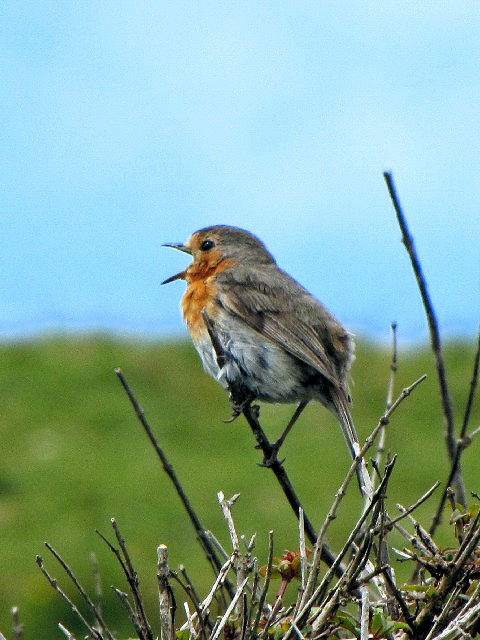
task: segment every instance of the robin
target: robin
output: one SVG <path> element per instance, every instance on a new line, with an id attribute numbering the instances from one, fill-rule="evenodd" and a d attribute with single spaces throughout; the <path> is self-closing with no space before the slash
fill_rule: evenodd
<path id="1" fill-rule="evenodd" d="M 341 426 L 353 459 L 361 450 L 349 408 L 350 398 L 347 379 L 353 358 L 354 344 L 351 336 L 325 307 L 304 288 L 278 267 L 273 256 L 256 236 L 242 229 L 223 225 L 217 225 L 201 229 L 192 234 L 185 244 L 171 243 L 164 245 L 190 254 L 194 260 L 185 270 L 165 280 L 162 285 L 182 278 L 188 285 L 180 305 L 186 325 L 206 371 L 231 392 L 234 417 L 255 399 L 269 403 L 298 403 L 298 407 L 278 443 L 283 439 L 310 400 L 317 400 L 336 416 Z M 360 487 L 366 497 L 371 491 L 371 482 L 363 460 L 357 468 Z"/>

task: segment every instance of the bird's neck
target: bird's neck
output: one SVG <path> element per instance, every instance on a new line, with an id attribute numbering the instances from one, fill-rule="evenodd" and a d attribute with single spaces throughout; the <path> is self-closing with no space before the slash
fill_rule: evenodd
<path id="1" fill-rule="evenodd" d="M 204 280 L 209 277 L 215 275 L 234 265 L 235 261 L 224 258 L 221 256 L 209 255 L 193 262 L 185 271 L 185 279 L 189 285 L 200 280 Z"/>

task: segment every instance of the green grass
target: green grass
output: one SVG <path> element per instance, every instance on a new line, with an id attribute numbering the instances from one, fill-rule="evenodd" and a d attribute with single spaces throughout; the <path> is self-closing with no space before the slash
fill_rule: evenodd
<path id="1" fill-rule="evenodd" d="M 216 499 L 216 491 L 242 494 L 234 510 L 238 530 L 248 536 L 257 531 L 257 554 L 265 559 L 267 530 L 274 529 L 276 553 L 297 546 L 296 522 L 271 473 L 257 465 L 261 456 L 253 447 L 252 436 L 243 418 L 228 426 L 221 421 L 230 414 L 225 392 L 203 372 L 191 344 L 180 342 L 123 342 L 106 336 L 50 338 L 0 346 L 0 384 L 2 388 L 0 482 L 0 630 L 10 633 L 10 606 L 19 604 L 26 640 L 63 637 L 56 629 L 57 620 L 78 631 L 69 611 L 40 574 L 34 556 L 41 553 L 52 574 L 73 594 L 69 584 L 42 544 L 46 539 L 59 551 L 86 585 L 92 586 L 88 552 L 97 553 L 104 583 L 107 622 L 126 637 L 131 631 L 109 585 L 126 586 L 111 554 L 94 532 L 95 527 L 112 538 L 109 519 L 115 515 L 139 572 L 151 619 L 157 622 L 155 564 L 157 544 L 168 544 L 172 568 L 184 562 L 202 594 L 211 581 L 210 571 L 200 552 L 191 525 L 142 430 L 113 371 L 118 366 L 122 368 L 205 527 L 212 530 L 228 546 L 224 523 Z M 396 392 L 425 372 L 429 379 L 400 407 L 388 429 L 388 448 L 399 455 L 388 497 L 393 512 L 395 502 L 410 503 L 438 479 L 446 480 L 447 465 L 437 381 L 428 348 L 401 350 Z M 349 464 L 347 449 L 334 419 L 319 405 L 309 407 L 287 440 L 283 453 L 294 485 L 316 527 L 321 520 Z M 389 351 L 360 340 L 353 372 L 354 417 L 360 434 L 366 437 L 383 410 L 389 370 Z M 458 425 L 465 405 L 470 381 L 474 347 L 466 343 L 451 343 L 446 350 L 446 362 Z M 360 503 L 356 487 L 352 487 L 330 532 L 330 545 L 337 549 L 347 529 L 359 513 Z M 260 421 L 272 437 L 279 433 L 293 408 L 264 406 Z M 464 466 L 469 490 L 479 490 L 478 442 L 465 453 Z M 418 511 L 428 525 L 437 497 Z M 478 407 L 472 417 L 472 428 L 480 422 Z M 443 542 L 451 542 L 445 529 Z"/>

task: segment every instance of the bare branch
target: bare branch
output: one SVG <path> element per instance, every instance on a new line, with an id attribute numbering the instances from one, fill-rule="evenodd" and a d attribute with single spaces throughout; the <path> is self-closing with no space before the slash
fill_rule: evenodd
<path id="1" fill-rule="evenodd" d="M 172 482 L 179 497 L 197 534 L 199 542 L 204 550 L 208 561 L 214 564 L 217 571 L 221 568 L 222 564 L 209 540 L 205 530 L 191 504 L 172 466 L 158 442 L 147 420 L 144 412 L 133 393 L 121 370 L 117 368 L 115 373 L 120 381 L 145 432 L 162 464 L 163 469 Z M 233 588 L 227 581 L 226 586 L 231 596 L 233 596 Z"/>
<path id="2" fill-rule="evenodd" d="M 111 518 L 111 523 L 115 533 L 116 538 L 123 556 L 124 561 L 122 564 L 131 592 L 135 605 L 136 615 L 138 623 L 142 631 L 142 636 L 149 640 L 154 640 L 153 634 L 145 613 L 142 596 L 140 590 L 138 576 L 134 568 L 127 549 L 125 541 L 119 529 L 115 518 Z"/>
<path id="3" fill-rule="evenodd" d="M 115 640 L 107 627 L 100 612 L 76 577 L 72 570 L 54 548 L 46 541 L 45 545 L 65 571 L 81 595 L 95 619 L 99 627 L 99 631 L 105 634 L 108 640 Z"/>
<path id="4" fill-rule="evenodd" d="M 139 639 L 143 639 L 145 638 L 143 630 L 141 625 L 136 614 L 131 605 L 128 599 L 128 594 L 115 587 L 111 587 L 127 612 L 129 618 L 134 628 L 138 635 Z"/>
<path id="5" fill-rule="evenodd" d="M 385 409 L 388 410 L 391 406 L 393 399 L 394 384 L 397 368 L 397 323 L 393 321 L 391 325 L 392 335 L 392 355 L 390 367 L 390 372 Z M 380 467 L 382 458 L 385 448 L 385 426 L 380 430 L 375 461 L 378 467 Z"/>
<path id="6" fill-rule="evenodd" d="M 397 195 L 392 174 L 384 171 L 384 176 L 402 234 L 402 241 L 408 253 L 417 282 L 427 318 L 430 333 L 430 337 L 440 388 L 444 418 L 445 434 L 448 455 L 451 462 L 455 459 L 456 443 L 452 404 L 446 374 L 441 345 L 440 336 L 436 315 L 428 292 L 425 278 L 416 251 L 413 239 L 409 231 L 406 220 Z M 465 491 L 459 465 L 455 478 L 455 483 L 457 498 L 461 503 L 465 505 Z"/>
<path id="7" fill-rule="evenodd" d="M 168 550 L 165 544 L 157 546 L 157 575 L 159 595 L 159 608 L 161 632 L 161 636 L 162 640 L 173 640 L 175 636 L 174 618 L 176 605 L 172 590 L 168 579 L 169 575 L 168 558 Z"/>
<path id="8" fill-rule="evenodd" d="M 479 327 L 477 339 L 477 346 L 474 360 L 472 376 L 470 383 L 470 387 L 469 394 L 465 411 L 460 434 L 460 439 L 465 439 L 468 425 L 470 417 L 474 399 L 477 386 L 480 362 L 480 327 Z"/>
<path id="9" fill-rule="evenodd" d="M 449 476 L 433 519 L 429 532 L 433 535 L 437 527 L 440 523 L 447 496 L 447 492 L 452 485 L 459 469 L 460 465 L 460 459 L 463 452 L 471 443 L 473 439 L 477 434 L 476 430 L 468 437 L 466 433 L 470 416 L 477 384 L 480 358 L 480 328 L 479 330 L 477 347 L 474 359 L 472 378 L 470 384 L 470 389 L 461 430 L 460 438 L 457 442 L 454 458 L 451 465 Z"/>
<path id="10" fill-rule="evenodd" d="M 245 578 L 242 584 L 239 585 L 235 594 L 220 621 L 214 632 L 211 636 L 211 640 L 217 640 L 227 621 L 231 613 L 235 607 L 239 598 L 241 597 L 244 588 L 247 582 L 248 578 Z"/>
<path id="11" fill-rule="evenodd" d="M 272 569 L 273 561 L 273 531 L 269 531 L 269 545 L 268 560 L 267 564 L 264 584 L 260 598 L 257 613 L 252 630 L 252 634 L 256 634 L 258 629 L 263 612 L 264 607 L 269 587 Z"/>
<path id="12" fill-rule="evenodd" d="M 73 633 L 68 630 L 62 623 L 58 623 L 58 627 L 61 632 L 69 639 L 67 640 L 76 640 L 76 638 Z"/>
<path id="13" fill-rule="evenodd" d="M 396 505 L 401 511 L 402 513 L 394 518 L 389 518 L 386 526 L 389 530 L 398 522 L 409 515 L 429 498 L 438 487 L 441 483 L 438 481 L 429 489 L 414 503 L 407 508 L 400 505 Z"/>
<path id="14" fill-rule="evenodd" d="M 54 589 L 67 604 L 73 613 L 87 629 L 94 639 L 99 640 L 103 640 L 103 638 L 99 631 L 92 627 L 80 612 L 76 606 L 59 586 L 56 579 L 49 574 L 44 565 L 41 556 L 37 555 L 36 558 L 36 562 L 43 574 Z M 22 637 L 17 635 L 16 638 L 20 638 Z"/>

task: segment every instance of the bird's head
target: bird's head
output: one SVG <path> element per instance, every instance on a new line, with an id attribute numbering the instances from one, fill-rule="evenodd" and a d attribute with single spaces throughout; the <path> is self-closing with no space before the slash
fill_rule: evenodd
<path id="1" fill-rule="evenodd" d="M 168 243 L 162 246 L 171 247 L 191 255 L 193 259 L 192 264 L 185 270 L 165 280 L 162 285 L 178 279 L 187 279 L 194 274 L 198 274 L 203 277 L 214 272 L 222 264 L 226 262 L 230 265 L 245 262 L 252 264 L 272 264 L 276 261 L 259 239 L 249 232 L 238 228 L 224 225 L 218 225 L 204 228 L 194 232 L 184 244 L 178 243 Z"/>

